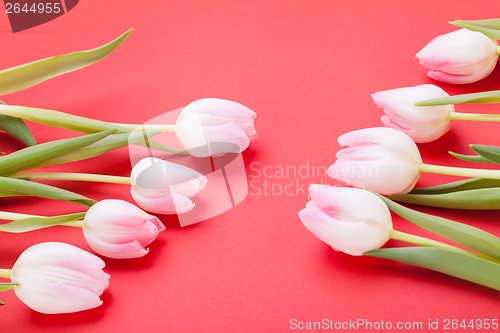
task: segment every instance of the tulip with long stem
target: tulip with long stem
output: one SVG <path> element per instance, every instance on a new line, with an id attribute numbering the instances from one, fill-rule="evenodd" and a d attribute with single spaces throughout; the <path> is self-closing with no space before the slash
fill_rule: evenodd
<path id="1" fill-rule="evenodd" d="M 347 147 L 338 152 L 336 162 L 328 168 L 327 172 L 330 177 L 344 182 L 352 186 L 364 187 L 382 194 L 387 195 L 410 192 L 423 172 L 464 177 L 471 177 L 493 179 L 500 179 L 500 170 L 465 168 L 428 164 L 423 162 L 418 148 L 412 139 L 402 132 L 391 128 L 379 127 L 357 130 L 341 135 L 338 140 L 340 144 Z"/>
<path id="2" fill-rule="evenodd" d="M 0 231 L 18 233 L 25 232 L 58 225 L 82 228 L 85 239 L 91 248 L 96 252 L 107 257 L 117 259 L 125 259 L 141 257 L 147 254 L 149 250 L 146 247 L 157 238 L 158 234 L 166 229 L 161 221 L 156 217 L 123 200 L 106 199 L 95 204 L 86 212 L 51 217 L 5 212 L 0 212 L 0 219 L 13 221 L 13 222 L 0 225 Z"/>
<path id="3" fill-rule="evenodd" d="M 184 149 L 194 156 L 203 157 L 228 153 L 239 153 L 245 150 L 257 136 L 254 124 L 256 113 L 247 107 L 237 102 L 215 98 L 205 98 L 192 102 L 183 108 L 175 124 L 122 124 L 102 121 L 69 114 L 63 112 L 22 106 L 0 105 L 0 115 L 18 118 L 56 127 L 87 133 L 92 133 L 111 130 L 117 133 L 131 133 L 135 131 L 147 131 L 174 132 Z M 182 153 L 186 151 L 175 148 L 155 145 L 151 148 L 158 147 L 173 153 Z"/>
<path id="4" fill-rule="evenodd" d="M 108 175 L 77 173 L 49 172 L 24 172 L 13 175 L 12 177 L 30 180 L 64 180 L 96 182 L 131 185 L 131 195 L 139 206 L 148 211 L 160 214 L 178 214 L 188 212 L 194 208 L 194 204 L 191 199 L 194 196 L 206 186 L 207 180 L 205 176 L 190 168 L 177 164 L 154 158 L 144 158 L 133 167 L 130 177 L 125 177 Z"/>
<path id="5" fill-rule="evenodd" d="M 412 138 L 416 143 L 424 143 L 433 141 L 447 133 L 451 126 L 451 121 L 494 122 L 500 122 L 500 114 L 484 114 L 456 112 L 454 104 L 465 103 L 485 103 L 500 102 L 500 91 L 494 91 L 483 93 L 449 96 L 444 90 L 437 86 L 429 84 L 399 88 L 381 91 L 372 94 L 372 99 L 378 107 L 382 108 L 385 114 L 380 118 L 384 126 L 400 130 Z"/>
<path id="6" fill-rule="evenodd" d="M 357 256 L 364 255 L 384 258 L 402 262 L 434 270 L 495 289 L 500 291 L 500 281 L 494 276 L 500 272 L 500 238 L 476 228 L 453 221 L 417 212 L 397 204 L 385 198 L 363 189 L 314 184 L 309 187 L 310 200 L 298 214 L 305 227 L 321 240 L 336 250 Z M 394 229 L 389 208 L 399 215 L 423 228 L 466 246 L 475 251 L 465 249 L 452 245 L 400 231 Z M 389 239 L 403 241 L 418 246 L 391 248 L 382 248 Z"/>

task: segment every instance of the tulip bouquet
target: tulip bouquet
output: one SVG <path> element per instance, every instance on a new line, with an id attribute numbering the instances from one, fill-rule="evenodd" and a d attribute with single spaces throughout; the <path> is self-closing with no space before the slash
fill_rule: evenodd
<path id="1" fill-rule="evenodd" d="M 195 205 L 193 198 L 207 186 L 208 180 L 201 172 L 187 166 L 156 157 L 152 151 L 190 157 L 194 159 L 219 157 L 226 154 L 240 154 L 256 137 L 254 122 L 256 113 L 242 104 L 217 98 L 205 98 L 193 102 L 183 108 L 174 124 L 119 124 L 90 119 L 58 111 L 0 103 L 0 129 L 24 143 L 28 147 L 0 157 L 0 197 L 25 196 L 65 201 L 85 206 L 86 211 L 62 215 L 42 216 L 0 211 L 0 220 L 9 221 L 0 225 L 0 232 L 19 233 L 56 226 L 79 227 L 90 248 L 101 256 L 116 259 L 126 259 L 142 257 L 148 253 L 148 247 L 165 228 L 160 219 L 149 213 L 164 214 L 184 214 L 193 210 Z M 110 276 L 103 271 L 105 262 L 95 255 L 65 243 L 48 242 L 34 245 L 23 252 L 11 269 L 0 269 L 0 279 L 10 279 L 10 282 L 0 283 L 0 291 L 14 290 L 19 299 L 35 311 L 49 314 L 74 312 L 99 307 L 102 303 L 100 296 L 108 288 Z M 52 57 L 0 71 L 0 95 L 16 92 L 33 86 L 60 75 L 86 67 L 109 56 L 129 37 L 132 29 L 111 42 L 95 49 Z M 144 146 L 148 153 L 133 166 L 130 177 L 97 174 L 39 171 L 40 168 L 88 159 L 128 145 Z M 87 182 L 102 182 L 129 186 L 131 195 L 137 206 L 129 202 L 110 198 L 97 202 L 92 199 L 66 189 L 37 182 L 39 180 L 67 180 Z M 25 121 L 29 121 L 84 133 L 82 136 L 38 144 Z M 182 147 L 171 147 L 154 140 L 158 134 L 173 132 Z"/>
<path id="2" fill-rule="evenodd" d="M 457 209 L 500 210 L 500 170 L 496 168 L 465 168 L 424 163 L 417 144 L 434 141 L 449 132 L 453 121 L 477 121 L 500 122 L 500 114 L 477 114 L 456 112 L 454 105 L 472 103 L 500 103 L 500 91 L 493 91 L 450 96 L 440 87 L 429 84 L 377 92 L 372 95 L 373 102 L 384 111 L 381 122 L 385 127 L 360 129 L 341 135 L 337 140 L 344 148 L 337 152 L 335 163 L 327 169 L 328 176 L 350 186 L 310 185 L 310 201 L 298 214 L 305 227 L 320 239 L 335 249 L 355 256 L 364 255 L 388 259 L 437 271 L 500 291 L 500 238 L 486 231 L 466 224 L 413 210 L 399 203 L 405 203 Z M 436 80 L 458 84 L 475 82 L 489 75 L 496 65 L 500 51 L 498 44 L 500 37 L 500 19 L 470 21 L 455 21 L 451 23 L 464 28 L 435 38 L 416 55 L 422 65 L 429 68 L 428 76 Z M 475 155 L 466 155 L 450 152 L 457 158 L 474 163 L 500 164 L 500 147 L 474 144 L 470 146 Z M 450 240 L 449 244 L 394 229 L 390 211 L 426 230 Z M 425 188 L 415 187 L 422 173 L 431 173 L 463 177 L 463 180 Z M 391 239 L 415 245 L 406 247 L 381 248 Z"/>

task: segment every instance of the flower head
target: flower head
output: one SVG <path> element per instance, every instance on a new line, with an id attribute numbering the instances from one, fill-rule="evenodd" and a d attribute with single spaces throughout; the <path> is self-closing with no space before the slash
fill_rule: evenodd
<path id="1" fill-rule="evenodd" d="M 178 118 L 176 125 L 176 133 L 177 137 L 183 146 L 192 156 L 203 157 L 228 153 L 239 153 L 248 147 L 251 141 L 255 140 L 257 136 L 254 124 L 256 113 L 247 107 L 239 103 L 227 100 L 214 98 L 204 98 L 191 103 L 184 108 Z"/>
<path id="2" fill-rule="evenodd" d="M 418 86 L 399 88 L 377 92 L 372 95 L 372 99 L 378 107 L 382 108 L 385 114 L 381 119 L 384 126 L 396 129 L 405 133 L 418 143 L 423 143 L 435 140 L 448 132 L 451 126 L 450 113 L 454 112 L 454 105 L 447 105 L 423 107 L 413 105 L 419 101 L 450 96 L 444 90 L 437 86 L 428 84 Z"/>
<path id="3" fill-rule="evenodd" d="M 145 158 L 133 167 L 131 174 L 131 194 L 133 198 L 140 207 L 148 211 L 160 214 L 178 214 L 187 212 L 194 208 L 194 204 L 190 198 L 191 198 L 204 188 L 207 183 L 206 177 L 193 169 L 177 164 L 156 158 Z"/>
<path id="4" fill-rule="evenodd" d="M 102 260 L 94 255 L 69 244 L 53 242 L 36 244 L 24 251 L 17 260 L 12 270 L 11 281 L 20 285 L 14 291 L 20 300 L 33 310 L 46 314 L 69 313 L 81 311 L 97 307 L 102 304 L 100 297 L 104 291 L 108 288 L 110 276 L 103 271 L 105 264 Z"/>
<path id="5" fill-rule="evenodd" d="M 90 247 L 98 253 L 109 258 L 120 259 L 141 257 L 148 253 L 146 246 L 155 240 L 160 232 L 166 229 L 158 218 L 149 214 L 132 204 L 122 200 L 107 199 L 94 204 L 87 212 L 85 216 L 83 229 L 84 235 Z"/>
<path id="6" fill-rule="evenodd" d="M 421 50 L 416 55 L 422 65 L 429 69 L 427 75 L 436 80 L 449 83 L 460 84 L 472 83 L 481 80 L 490 74 L 496 66 L 499 54 L 498 42 L 479 32 L 473 31 L 465 29 L 461 29 L 436 37 Z"/>
<path id="7" fill-rule="evenodd" d="M 377 249 L 384 245 L 390 238 L 390 232 L 393 228 L 390 212 L 384 202 L 373 193 L 360 189 L 312 184 L 309 189 L 311 199 L 304 208 L 298 214 L 305 227 L 321 240 L 335 249 L 351 255 L 361 255 L 365 252 Z"/>
<path id="8" fill-rule="evenodd" d="M 376 192 L 387 195 L 399 193 L 407 193 L 413 188 L 419 178 L 422 161 L 418 148 L 412 139 L 402 132 L 391 128 L 379 127 L 357 130 L 341 135 L 338 139 L 339 144 L 347 147 L 336 153 L 337 161 L 327 169 L 327 173 L 330 177 L 356 187 L 365 187 Z"/>

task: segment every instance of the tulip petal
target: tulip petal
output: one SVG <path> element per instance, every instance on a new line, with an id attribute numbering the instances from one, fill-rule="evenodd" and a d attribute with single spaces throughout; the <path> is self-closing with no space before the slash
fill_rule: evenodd
<path id="1" fill-rule="evenodd" d="M 160 214 L 179 214 L 187 212 L 194 208 L 194 203 L 189 198 L 174 192 L 168 192 L 156 197 L 145 195 L 144 194 L 148 194 L 148 191 L 137 187 L 131 187 L 131 194 L 134 200 L 139 206 L 148 211 Z"/>
<path id="2" fill-rule="evenodd" d="M 106 242 L 90 233 L 86 233 L 85 237 L 90 247 L 96 252 L 100 254 L 109 258 L 116 259 L 123 259 L 136 258 L 141 257 L 147 254 L 149 250 L 144 248 L 139 241 L 135 240 L 127 243 L 122 243 Z M 150 241 L 148 244 L 152 242 Z"/>
<path id="3" fill-rule="evenodd" d="M 360 221 L 354 221 L 348 222 L 337 220 L 333 220 L 325 214 L 315 205 L 309 205 L 298 213 L 305 227 L 320 239 L 331 246 L 348 254 L 358 256 L 369 250 L 377 249 L 384 245 L 389 239 L 389 233 L 383 230 L 366 224 Z"/>
<path id="4" fill-rule="evenodd" d="M 249 146 L 250 142 L 257 138 L 257 134 L 254 126 L 255 112 L 240 103 L 221 99 L 211 98 L 204 98 L 191 103 L 183 109 L 176 122 L 176 133 L 177 137 L 185 149 L 189 151 L 193 156 L 202 157 L 213 155 L 218 155 L 228 153 L 238 153 L 244 150 Z"/>
<path id="5" fill-rule="evenodd" d="M 387 231 L 393 229 L 390 212 L 384 202 L 374 194 L 368 191 L 360 191 L 359 189 L 343 187 L 337 187 L 325 185 L 312 184 L 309 189 L 311 200 L 317 207 L 330 216 L 336 218 L 353 221 L 374 220 L 381 221 L 381 226 L 385 227 Z M 363 203 L 361 208 L 359 202 Z M 348 211 L 348 214 L 343 213 Z"/>

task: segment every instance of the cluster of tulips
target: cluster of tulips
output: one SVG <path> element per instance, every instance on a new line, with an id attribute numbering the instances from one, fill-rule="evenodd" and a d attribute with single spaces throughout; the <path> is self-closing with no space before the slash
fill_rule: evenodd
<path id="1" fill-rule="evenodd" d="M 500 291 L 500 237 L 466 224 L 413 210 L 396 202 L 460 209 L 491 210 L 500 209 L 500 170 L 493 168 L 463 168 L 423 163 L 417 144 L 437 140 L 450 130 L 452 121 L 500 121 L 500 115 L 461 113 L 455 111 L 454 104 L 471 103 L 500 103 L 500 90 L 452 96 L 436 85 L 426 84 L 377 92 L 372 95 L 373 102 L 384 111 L 381 122 L 386 126 L 356 130 L 342 135 L 337 139 L 342 148 L 336 155 L 337 161 L 327 169 L 328 176 L 350 187 L 311 184 L 309 191 L 311 200 L 298 214 L 305 227 L 320 239 L 335 249 L 355 256 L 364 255 L 384 258 L 434 270 Z M 435 38 L 416 55 L 422 65 L 429 69 L 428 76 L 439 81 L 461 84 L 475 82 L 489 75 L 496 65 L 500 51 L 497 41 L 500 37 L 500 19 L 473 21 L 456 21 L 451 23 L 465 28 Z M 394 229 L 390 211 L 425 229 L 450 240 L 456 244 L 445 243 Z M 471 145 L 474 155 L 451 154 L 460 159 L 472 162 L 500 164 L 500 147 L 483 145 Z M 462 177 L 466 179 L 432 187 L 416 188 L 420 175 L 425 172 Z M 413 244 L 407 247 L 382 248 L 390 238 Z"/>
<path id="2" fill-rule="evenodd" d="M 0 128 L 25 143 L 27 147 L 0 158 L 0 196 L 29 196 L 68 201 L 89 207 L 85 212 L 53 216 L 40 216 L 0 211 L 0 219 L 9 221 L 0 225 L 0 232 L 19 233 L 54 226 L 80 227 L 90 248 L 100 256 L 116 259 L 138 258 L 148 254 L 148 247 L 166 227 L 155 214 L 182 214 L 192 211 L 195 205 L 192 199 L 206 187 L 208 180 L 202 173 L 190 167 L 147 155 L 132 167 L 130 178 L 111 175 L 38 171 L 42 167 L 67 163 L 90 158 L 127 145 L 147 145 L 148 150 L 205 158 L 243 152 L 256 137 L 254 122 L 256 113 L 242 104 L 217 98 L 204 98 L 191 103 L 182 109 L 175 124 L 140 125 L 109 123 L 56 111 L 22 106 L 0 105 Z M 11 280 L 0 284 L 0 291 L 14 290 L 19 299 L 35 311 L 48 314 L 75 312 L 94 308 L 102 304 L 100 297 L 109 285 L 109 275 L 103 271 L 105 264 L 102 259 L 73 245 L 56 242 L 47 242 L 35 245 L 25 250 L 10 269 L 0 269 L 0 278 Z M 117 39 L 95 49 L 48 58 L 0 71 L 0 96 L 25 89 L 62 74 L 83 68 L 110 55 L 133 31 L 128 31 Z M 36 180 L 65 180 L 114 183 L 130 186 L 130 192 L 135 204 L 123 200 L 107 199 L 97 202 L 92 199 L 61 188 L 41 183 Z M 86 133 L 82 136 L 38 144 L 24 120 Z M 154 140 L 155 135 L 166 132 L 173 132 L 183 149 L 166 146 Z"/>

